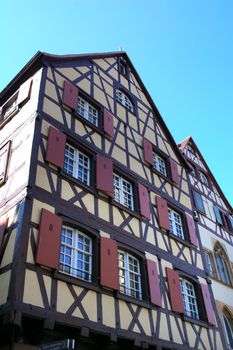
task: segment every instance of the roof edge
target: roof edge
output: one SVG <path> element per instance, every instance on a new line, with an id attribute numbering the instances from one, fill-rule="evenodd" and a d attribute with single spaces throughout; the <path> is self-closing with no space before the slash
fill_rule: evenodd
<path id="1" fill-rule="evenodd" d="M 179 142 L 178 146 L 184 144 L 186 145 L 181 149 L 181 147 L 180 146 L 181 151 L 183 151 L 185 147 L 186 147 L 188 143 L 192 143 L 194 147 L 197 151 L 198 152 L 202 162 L 203 162 L 207 169 L 214 183 L 223 199 L 228 209 L 229 209 L 232 215 L 233 211 L 233 208 L 223 192 L 217 181 L 209 167 L 201 153 L 195 142 L 191 136 L 189 136 L 180 143 Z"/>

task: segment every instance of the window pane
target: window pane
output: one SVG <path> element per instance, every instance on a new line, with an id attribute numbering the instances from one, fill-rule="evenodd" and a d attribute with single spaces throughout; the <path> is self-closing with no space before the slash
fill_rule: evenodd
<path id="1" fill-rule="evenodd" d="M 166 176 L 167 176 L 166 163 L 164 159 L 157 154 L 155 153 L 153 153 L 153 168 L 158 171 L 162 174 Z"/>
<path id="2" fill-rule="evenodd" d="M 180 238 L 184 239 L 184 235 L 183 228 L 182 220 L 180 214 L 169 208 L 168 207 L 169 225 L 170 232 L 176 236 L 180 237 Z"/>
<path id="3" fill-rule="evenodd" d="M 96 126 L 98 126 L 98 110 L 86 100 L 80 97 L 78 97 L 78 106 L 77 111 L 80 115 L 91 123 Z"/>
<path id="4" fill-rule="evenodd" d="M 230 346 L 231 349 L 233 349 L 233 332 L 230 321 L 228 321 L 228 319 L 224 314 L 223 316 L 223 321 L 224 329 L 227 341 L 228 344 L 226 345 Z"/>
<path id="5" fill-rule="evenodd" d="M 133 112 L 133 105 L 128 96 L 123 93 L 122 91 L 118 90 L 117 89 L 116 95 L 116 99 L 129 110 L 132 112 Z"/>
<path id="6" fill-rule="evenodd" d="M 195 202 L 197 209 L 203 212 L 205 212 L 203 201 L 201 196 L 198 192 L 194 191 Z"/>
<path id="7" fill-rule="evenodd" d="M 196 298 L 195 291 L 194 287 L 192 283 L 184 279 L 181 279 L 180 282 L 181 291 L 185 313 L 188 316 L 197 319 L 199 319 L 199 315 L 197 306 L 197 302 Z"/>
<path id="8" fill-rule="evenodd" d="M 92 240 L 87 236 L 77 230 L 68 228 L 69 227 L 63 227 L 62 232 L 61 242 L 60 257 L 60 270 L 73 276 L 78 277 L 82 279 L 87 281 L 91 281 L 92 267 Z"/>
<path id="9" fill-rule="evenodd" d="M 215 212 L 216 221 L 220 224 L 222 225 L 222 220 L 219 210 L 216 206 L 213 206 L 214 214 Z"/>
<path id="10" fill-rule="evenodd" d="M 119 251 L 118 254 L 119 273 L 119 277 L 120 291 L 125 294 L 129 295 L 135 298 L 141 299 L 141 282 L 140 267 L 138 259 L 137 259 L 126 252 Z"/>
<path id="11" fill-rule="evenodd" d="M 65 153 L 64 170 L 65 172 L 74 177 L 83 183 L 87 185 L 91 184 L 90 183 L 90 158 L 88 157 L 77 149 L 67 144 L 65 149 Z"/>
<path id="12" fill-rule="evenodd" d="M 133 191 L 132 184 L 121 177 L 115 174 L 114 175 L 114 200 L 119 203 L 123 205 L 132 210 L 133 210 Z"/>

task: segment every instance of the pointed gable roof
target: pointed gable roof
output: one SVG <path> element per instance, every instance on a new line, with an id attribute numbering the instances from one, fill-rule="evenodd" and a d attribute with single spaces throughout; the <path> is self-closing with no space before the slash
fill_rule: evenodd
<path id="1" fill-rule="evenodd" d="M 136 70 L 126 52 L 122 51 L 112 52 L 96 53 L 78 54 L 60 55 L 56 55 L 38 51 L 31 59 L 3 90 L 0 94 L 0 103 L 1 105 L 18 89 L 21 84 L 39 69 L 43 66 L 47 66 L 48 64 L 52 64 L 75 61 L 81 59 L 96 59 L 101 58 L 120 57 L 124 58 L 138 82 L 142 89 L 147 99 L 155 113 L 159 122 L 171 144 L 176 155 L 179 160 L 187 170 L 189 170 L 189 166 L 185 159 L 179 150 L 175 141 L 164 121 L 153 100 L 150 95 Z"/>
<path id="2" fill-rule="evenodd" d="M 186 146 L 188 145 L 192 147 L 197 153 L 199 155 L 200 159 L 204 165 L 207 170 L 208 173 L 211 178 L 212 181 L 217 189 L 223 200 L 226 206 L 232 215 L 233 211 L 233 209 L 231 205 L 225 196 L 223 192 L 217 182 L 213 174 L 208 166 L 199 149 L 191 136 L 188 137 L 178 144 L 178 146 L 181 152 L 183 152 Z"/>

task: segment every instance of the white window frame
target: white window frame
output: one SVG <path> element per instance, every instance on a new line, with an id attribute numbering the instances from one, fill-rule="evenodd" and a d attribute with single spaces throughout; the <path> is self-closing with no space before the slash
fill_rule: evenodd
<path id="1" fill-rule="evenodd" d="M 66 144 L 65 150 L 64 171 L 68 174 L 74 177 L 83 183 L 89 186 L 90 184 L 90 158 L 85 154 L 81 152 L 76 148 L 70 145 L 71 144 Z"/>
<path id="2" fill-rule="evenodd" d="M 92 277 L 92 257 L 93 259 L 92 250 L 92 240 L 90 237 L 76 229 L 72 228 L 68 226 L 63 226 L 62 229 L 61 243 L 60 252 L 60 272 L 73 276 L 91 283 Z"/>
<path id="3" fill-rule="evenodd" d="M 202 171 L 199 171 L 199 176 L 202 183 L 207 186 L 209 185 L 208 180 L 205 174 L 204 175 Z"/>
<path id="4" fill-rule="evenodd" d="M 83 118 L 87 120 L 92 124 L 97 127 L 98 127 L 98 122 L 99 116 L 98 109 L 96 108 L 86 100 L 83 98 L 79 96 L 78 97 L 78 104 L 77 111 Z"/>
<path id="5" fill-rule="evenodd" d="M 161 173 L 162 175 L 167 176 L 167 173 L 166 162 L 161 156 L 154 152 L 153 153 L 153 169 L 154 169 Z"/>
<path id="6" fill-rule="evenodd" d="M 118 102 L 119 102 L 124 106 L 130 111 L 133 113 L 134 112 L 134 108 L 132 103 L 128 96 L 121 91 L 119 90 L 117 90 L 116 93 L 116 98 Z"/>
<path id="7" fill-rule="evenodd" d="M 180 214 L 174 210 L 170 208 L 168 208 L 169 227 L 171 233 L 176 236 L 182 239 L 184 239 L 184 232 L 182 218 Z"/>
<path id="8" fill-rule="evenodd" d="M 141 279 L 140 264 L 139 260 L 132 255 L 124 251 L 120 250 L 119 249 L 118 254 L 119 279 L 120 291 L 122 293 L 141 300 L 142 298 Z"/>
<path id="9" fill-rule="evenodd" d="M 128 181 L 122 177 L 114 173 L 113 175 L 114 183 L 114 200 L 124 206 L 133 211 L 134 209 L 134 202 L 133 187 L 132 183 Z"/>
<path id="10" fill-rule="evenodd" d="M 187 280 L 183 278 L 181 278 L 180 281 L 181 292 L 182 296 L 185 313 L 186 315 L 195 319 L 199 319 L 199 314 L 197 304 L 197 300 L 194 285 L 190 282 Z"/>

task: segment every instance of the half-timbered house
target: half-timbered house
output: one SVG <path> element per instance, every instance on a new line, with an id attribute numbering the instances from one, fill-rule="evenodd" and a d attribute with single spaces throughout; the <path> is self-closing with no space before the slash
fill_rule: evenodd
<path id="1" fill-rule="evenodd" d="M 194 217 L 187 172 L 189 168 L 154 103 L 126 53 L 120 52 L 96 54 L 59 56 L 38 52 L 0 94 L 1 113 L 0 126 L 0 200 L 1 206 L 0 253 L 0 349 L 35 349 L 42 344 L 68 338 L 76 339 L 76 349 L 203 349 L 219 350 L 224 349 L 224 339 L 205 266 L 200 239 Z"/>
<path id="2" fill-rule="evenodd" d="M 223 193 L 196 144 L 193 139 L 189 137 L 179 144 L 180 149 L 190 166 L 191 170 L 188 177 L 190 185 L 195 214 L 196 219 L 201 240 L 201 246 L 205 257 L 204 262 L 206 266 L 206 270 L 210 279 L 219 317 L 221 321 L 227 345 L 227 349 L 233 349 L 233 255 L 233 210 Z"/>

